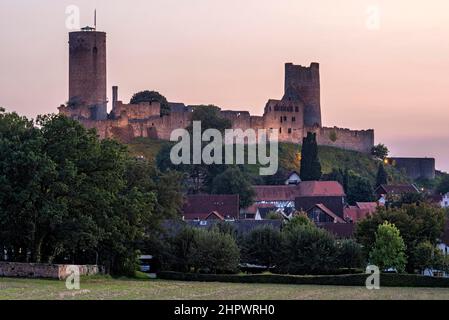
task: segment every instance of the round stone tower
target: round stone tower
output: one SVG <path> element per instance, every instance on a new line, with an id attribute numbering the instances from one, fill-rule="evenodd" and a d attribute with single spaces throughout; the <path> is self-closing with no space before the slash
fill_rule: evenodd
<path id="1" fill-rule="evenodd" d="M 95 28 L 86 27 L 78 31 L 69 33 L 69 102 L 74 108 L 79 107 L 87 107 L 90 111 L 90 118 L 94 120 L 102 120 L 107 118 L 107 100 L 106 43 L 106 33 L 96 31 Z"/>

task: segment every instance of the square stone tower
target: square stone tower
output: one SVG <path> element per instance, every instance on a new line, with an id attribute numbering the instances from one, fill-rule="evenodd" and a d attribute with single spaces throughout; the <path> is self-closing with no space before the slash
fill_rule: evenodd
<path id="1" fill-rule="evenodd" d="M 283 100 L 294 101 L 301 101 L 304 105 L 304 126 L 309 127 L 317 126 L 321 127 L 322 123 L 321 118 L 320 93 L 320 84 L 319 63 L 311 63 L 310 67 L 306 67 L 299 65 L 295 65 L 291 63 L 285 63 L 285 92 Z"/>

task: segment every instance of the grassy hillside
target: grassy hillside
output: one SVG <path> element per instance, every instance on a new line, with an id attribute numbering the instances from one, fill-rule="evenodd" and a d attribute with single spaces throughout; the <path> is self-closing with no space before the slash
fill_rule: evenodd
<path id="1" fill-rule="evenodd" d="M 332 147 L 319 146 L 319 156 L 322 167 L 323 174 L 330 173 L 333 168 L 338 169 L 350 169 L 362 176 L 367 178 L 374 183 L 377 171 L 378 162 L 369 155 L 353 151 L 344 150 Z M 137 138 L 128 145 L 132 154 L 136 156 L 143 156 L 151 161 L 155 161 L 157 155 L 162 146 L 171 142 L 163 141 L 145 138 Z M 299 172 L 300 168 L 300 146 L 292 143 L 279 143 L 279 167 L 292 171 L 295 170 Z M 389 165 L 385 168 L 394 182 L 407 182 L 408 178 L 402 173 Z M 258 170 L 257 166 L 248 166 L 247 171 L 255 174 Z"/>

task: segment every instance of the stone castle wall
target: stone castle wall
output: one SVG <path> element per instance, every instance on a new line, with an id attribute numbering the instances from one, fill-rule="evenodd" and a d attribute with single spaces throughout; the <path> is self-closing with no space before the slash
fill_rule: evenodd
<path id="1" fill-rule="evenodd" d="M 231 121 L 234 129 L 246 130 L 251 128 L 255 130 L 265 129 L 269 132 L 278 131 L 279 142 L 301 143 L 304 136 L 309 132 L 315 132 L 317 136 L 317 141 L 319 145 L 329 146 L 366 153 L 370 153 L 374 143 L 374 130 L 354 130 L 338 128 L 303 127 L 303 114 L 300 110 L 292 109 L 284 109 L 284 111 L 274 111 L 273 109 L 262 116 L 251 116 L 249 112 L 223 111 L 221 115 Z M 128 142 L 137 137 L 145 137 L 164 140 L 169 140 L 173 130 L 188 127 L 191 123 L 191 112 L 174 112 L 167 116 L 161 116 L 153 110 L 144 111 L 144 105 L 121 105 L 121 117 L 107 120 L 99 120 L 79 119 L 86 128 L 96 128 L 99 138 L 116 138 L 124 142 Z"/>
<path id="2" fill-rule="evenodd" d="M 328 146 L 335 147 L 347 150 L 351 150 L 358 151 L 364 153 L 370 153 L 372 148 L 374 145 L 374 130 L 354 130 L 346 129 L 335 127 L 331 128 L 327 127 L 320 128 L 306 128 L 305 133 L 308 131 L 317 133 L 317 141 L 318 145 Z"/>
<path id="3" fill-rule="evenodd" d="M 394 158 L 388 158 L 388 162 L 399 170 L 403 170 L 410 178 L 414 180 L 422 178 L 423 179 L 435 179 L 435 158 L 398 158 L 392 157 Z"/>

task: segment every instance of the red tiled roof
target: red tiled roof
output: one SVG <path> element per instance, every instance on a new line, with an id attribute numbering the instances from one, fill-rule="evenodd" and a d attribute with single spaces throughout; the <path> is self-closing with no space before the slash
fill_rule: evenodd
<path id="1" fill-rule="evenodd" d="M 186 220 L 202 219 L 206 219 L 211 213 L 215 211 L 223 217 L 229 217 L 233 218 L 238 219 L 239 215 L 239 195 L 215 195 L 201 194 L 199 195 L 188 195 L 185 203 L 183 209 L 183 215 Z"/>
<path id="2" fill-rule="evenodd" d="M 371 213 L 373 213 L 377 210 L 378 204 L 377 202 L 356 202 L 356 206 L 360 209 L 367 210 Z"/>
<path id="3" fill-rule="evenodd" d="M 300 192 L 300 196 L 345 196 L 345 193 L 343 187 L 339 182 L 335 181 L 304 181 L 299 184 Z"/>
<path id="4" fill-rule="evenodd" d="M 316 207 L 317 207 L 321 210 L 326 214 L 331 217 L 332 217 L 335 223 L 345 223 L 345 221 L 338 216 L 329 209 L 323 204 L 316 204 L 316 205 L 309 209 L 307 212 Z"/>
<path id="5" fill-rule="evenodd" d="M 343 188 L 337 181 L 304 181 L 296 185 L 257 185 L 253 187 L 256 193 L 256 197 L 255 201 L 294 201 L 296 197 L 305 196 L 345 196 Z"/>
<path id="6" fill-rule="evenodd" d="M 344 209 L 344 219 L 348 218 L 352 220 L 352 222 L 356 222 L 360 220 L 362 220 L 366 218 L 370 215 L 376 212 L 378 205 L 376 202 L 358 202 L 357 201 L 356 206 L 349 206 L 345 208 Z"/>

